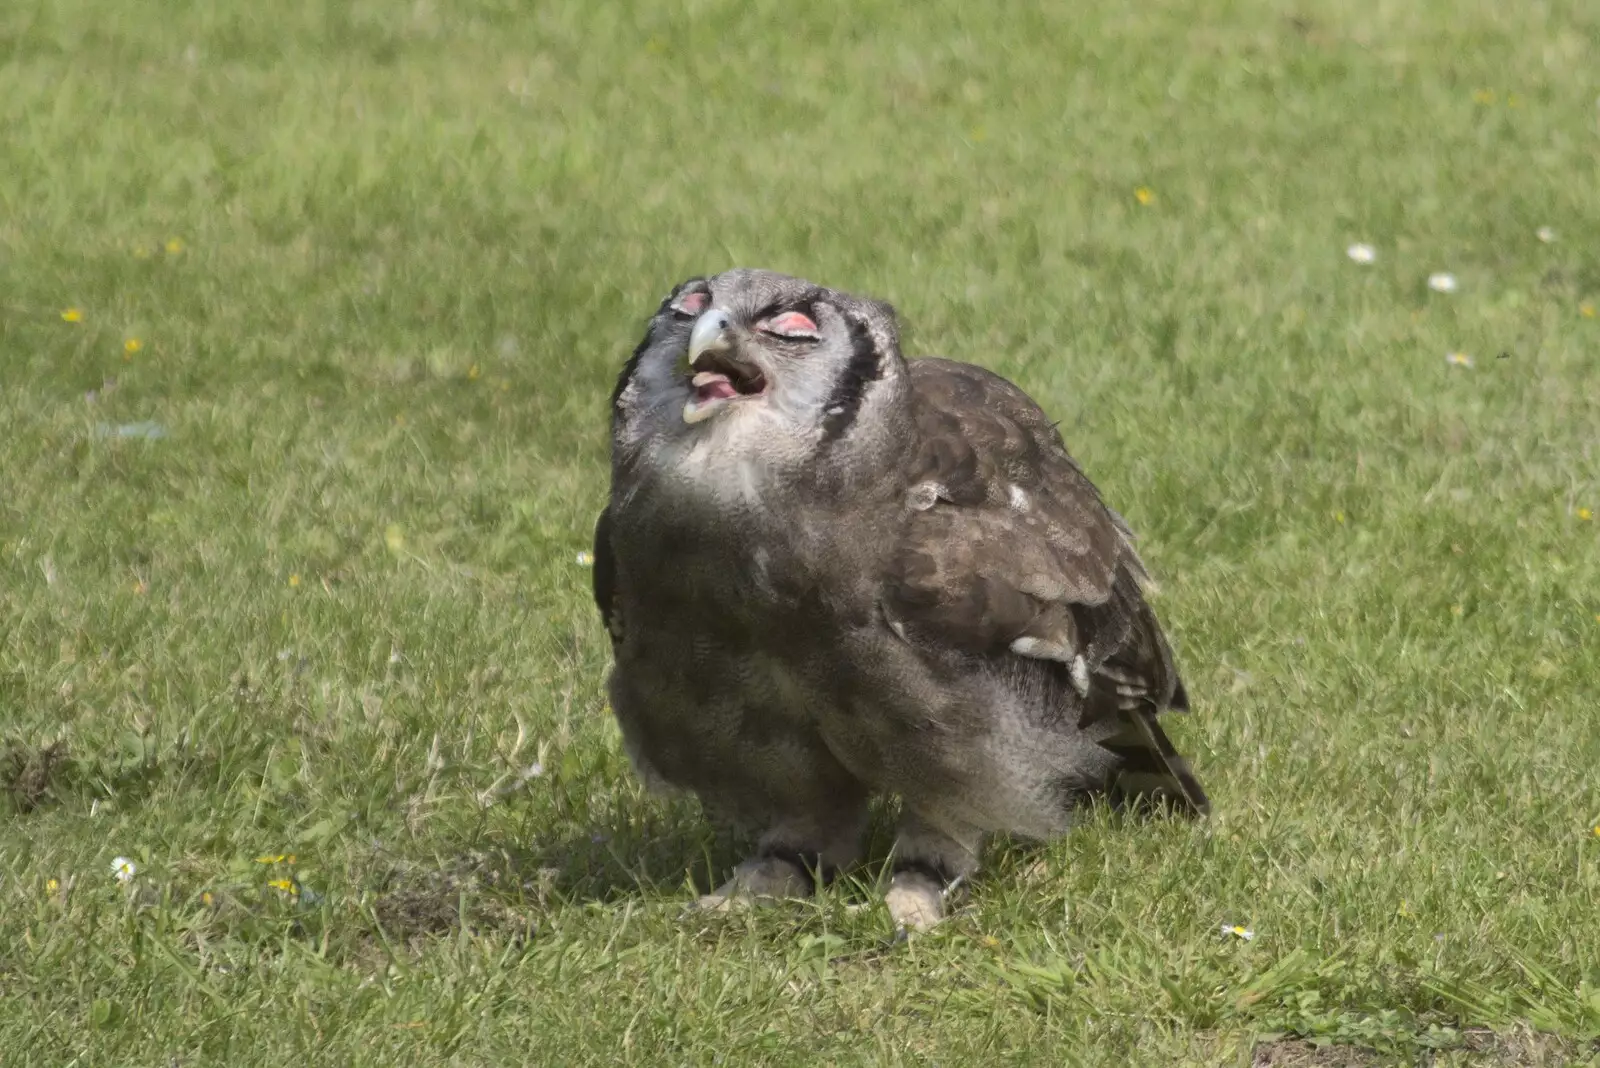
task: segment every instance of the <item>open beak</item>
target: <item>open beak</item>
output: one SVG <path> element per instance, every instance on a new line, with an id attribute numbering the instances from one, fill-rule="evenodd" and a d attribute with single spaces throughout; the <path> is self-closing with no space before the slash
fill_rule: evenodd
<path id="1" fill-rule="evenodd" d="M 688 348 L 688 359 L 692 375 L 691 384 L 693 393 L 683 410 L 684 422 L 693 424 L 708 418 L 731 402 L 763 395 L 767 384 L 760 368 L 741 356 L 737 349 L 731 320 L 725 312 L 711 309 L 699 317 L 692 330 Z"/>

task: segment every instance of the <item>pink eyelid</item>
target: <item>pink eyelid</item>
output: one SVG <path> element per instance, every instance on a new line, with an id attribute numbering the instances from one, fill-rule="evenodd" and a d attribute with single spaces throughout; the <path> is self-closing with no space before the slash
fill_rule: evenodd
<path id="1" fill-rule="evenodd" d="M 690 315 L 699 315 L 709 304 L 709 294 L 702 291 L 691 291 L 680 296 L 674 303 L 673 307 L 679 312 Z"/>
<path id="2" fill-rule="evenodd" d="M 782 336 L 817 337 L 819 328 L 812 319 L 804 314 L 796 311 L 786 311 L 759 325 L 761 330 Z"/>

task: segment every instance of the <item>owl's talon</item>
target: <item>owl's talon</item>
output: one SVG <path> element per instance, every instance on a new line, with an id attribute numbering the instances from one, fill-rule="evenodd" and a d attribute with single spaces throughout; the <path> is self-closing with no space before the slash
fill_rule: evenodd
<path id="1" fill-rule="evenodd" d="M 731 894 L 726 894 L 720 891 L 700 896 L 690 907 L 691 911 L 718 912 L 729 912 L 739 908 L 746 907 L 751 903 L 751 899 Z"/>
<path id="2" fill-rule="evenodd" d="M 698 899 L 693 908 L 702 911 L 728 912 L 755 904 L 810 896 L 813 888 L 811 878 L 786 860 L 776 857 L 763 857 L 745 861 L 738 866 L 731 878 L 715 891 Z"/>
<path id="3" fill-rule="evenodd" d="M 908 932 L 928 931 L 945 917 L 943 888 L 933 879 L 919 871 L 904 871 L 895 874 L 884 900 L 897 930 Z"/>

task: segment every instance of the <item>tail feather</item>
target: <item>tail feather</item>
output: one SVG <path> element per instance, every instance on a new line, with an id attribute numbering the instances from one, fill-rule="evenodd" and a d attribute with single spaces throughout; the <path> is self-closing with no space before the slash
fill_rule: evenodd
<path id="1" fill-rule="evenodd" d="M 1168 800 L 1187 815 L 1201 818 L 1210 812 L 1209 799 L 1183 756 L 1177 752 L 1157 721 L 1154 711 L 1146 708 L 1127 712 L 1119 717 L 1120 731 L 1099 743 L 1124 761 L 1111 786 L 1112 795 L 1120 800 L 1139 799 L 1154 801 Z"/>

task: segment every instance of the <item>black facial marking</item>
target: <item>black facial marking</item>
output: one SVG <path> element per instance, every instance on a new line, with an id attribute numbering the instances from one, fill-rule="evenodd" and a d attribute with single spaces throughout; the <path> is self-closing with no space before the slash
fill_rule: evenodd
<path id="1" fill-rule="evenodd" d="M 827 443 L 841 438 L 857 418 L 868 384 L 881 378 L 884 372 L 884 361 L 865 322 L 848 313 L 846 317 L 851 339 L 851 355 L 844 371 L 824 405 L 823 442 Z"/>
<path id="2" fill-rule="evenodd" d="M 611 406 L 614 416 L 620 413 L 620 401 L 644 354 L 652 344 L 658 320 L 665 314 L 670 314 L 676 319 L 686 318 L 685 314 L 676 306 L 679 299 L 684 293 L 696 287 L 702 287 L 709 294 L 707 280 L 702 277 L 694 277 L 679 283 L 661 302 L 647 327 L 644 335 L 621 370 L 611 395 Z"/>
<path id="3" fill-rule="evenodd" d="M 644 354 L 650 346 L 653 330 L 652 324 L 625 364 L 616 381 L 611 397 L 611 406 L 614 419 L 620 414 L 620 403 L 622 395 L 635 372 Z"/>

